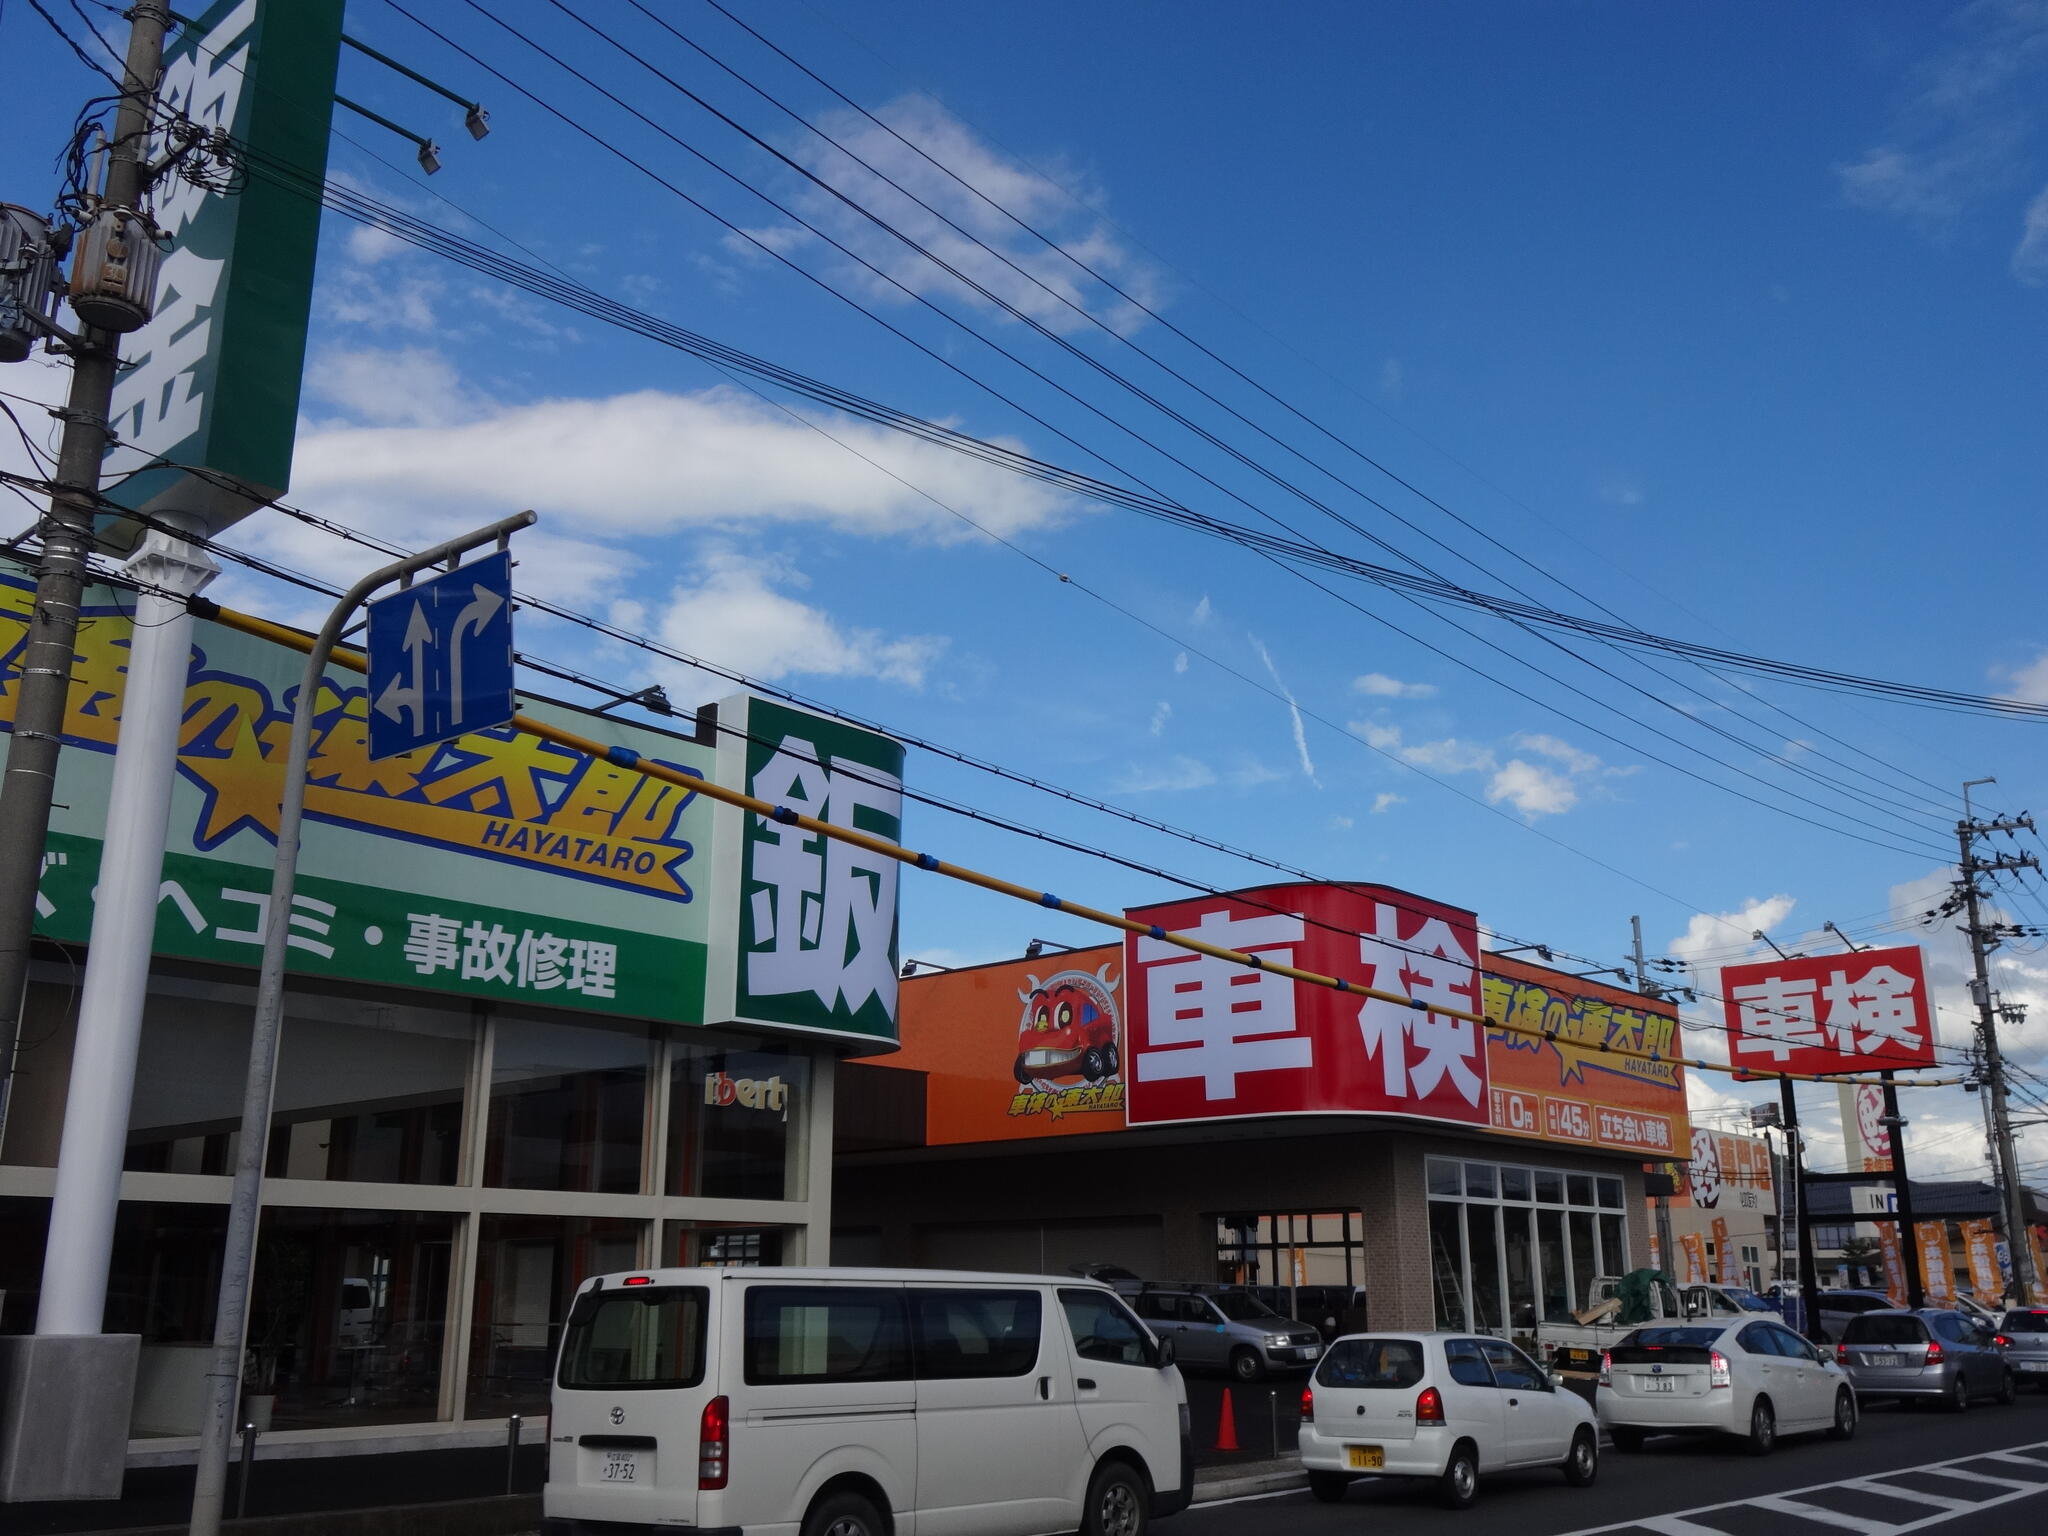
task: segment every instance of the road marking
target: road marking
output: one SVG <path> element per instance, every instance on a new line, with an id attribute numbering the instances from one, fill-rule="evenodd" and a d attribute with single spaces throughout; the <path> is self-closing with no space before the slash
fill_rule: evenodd
<path id="1" fill-rule="evenodd" d="M 1198 1500 L 1189 1506 L 1188 1513 L 1241 1503 L 1269 1500 L 1306 1492 L 1306 1485 L 1289 1488 L 1213 1500 Z"/>
<path id="2" fill-rule="evenodd" d="M 1898 1536 L 1945 1523 L 1961 1515 L 1992 1509 L 2031 1495 L 2048 1493 L 2048 1486 L 1958 1469 L 1963 1464 L 1997 1456 L 2036 1463 L 2048 1459 L 2048 1440 L 2028 1445 L 1976 1451 L 1944 1461 L 1881 1474 L 1859 1476 L 1776 1493 L 1717 1503 L 1663 1515 L 1633 1518 L 1562 1534 L 1566 1536 L 1601 1536 L 1605 1533 L 1651 1531 L 1667 1536 L 1726 1536 L 1721 1532 L 1686 1517 L 1754 1507 L 1831 1528 L 1856 1530 L 1872 1536 Z M 1894 1523 L 1861 1519 L 1800 1502 L 1806 1495 L 1844 1490 L 1931 1507 L 1928 1513 Z M 1977 1482 L 2007 1490 L 1973 1501 L 1931 1494 L 1881 1481 L 1904 1472 L 1921 1472 Z"/>

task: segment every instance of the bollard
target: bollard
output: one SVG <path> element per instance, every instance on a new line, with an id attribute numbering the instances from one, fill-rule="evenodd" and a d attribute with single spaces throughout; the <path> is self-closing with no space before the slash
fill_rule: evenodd
<path id="1" fill-rule="evenodd" d="M 521 1424 L 521 1417 L 515 1413 L 508 1420 L 507 1450 L 505 1491 L 508 1496 L 513 1493 Z"/>
<path id="2" fill-rule="evenodd" d="M 1277 1389 L 1269 1389 L 1269 1441 L 1273 1455 L 1277 1458 L 1279 1454 L 1277 1422 L 1277 1411 L 1278 1393 Z"/>
<path id="3" fill-rule="evenodd" d="M 258 1430 L 252 1421 L 242 1427 L 243 1441 L 237 1492 L 236 1511 L 237 1520 L 245 1519 Z"/>

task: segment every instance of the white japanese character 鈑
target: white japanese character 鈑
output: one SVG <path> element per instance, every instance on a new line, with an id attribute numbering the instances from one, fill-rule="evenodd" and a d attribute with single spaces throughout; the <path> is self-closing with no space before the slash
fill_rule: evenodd
<path id="1" fill-rule="evenodd" d="M 1137 944 L 1137 962 L 1145 969 L 1149 1048 L 1136 1052 L 1136 1077 L 1147 1082 L 1200 1078 L 1209 1101 L 1235 1099 L 1237 1074 L 1313 1066 L 1313 1040 L 1295 1031 L 1294 980 L 1142 937 Z M 1219 947 L 1267 952 L 1262 957 L 1290 965 L 1293 950 L 1271 948 L 1300 942 L 1305 929 L 1301 917 L 1285 914 L 1233 920 L 1225 911 L 1204 913 L 1188 935 Z"/>
<path id="2" fill-rule="evenodd" d="M 460 973 L 463 980 L 497 980 L 509 985 L 515 983 L 511 967 L 518 936 L 494 921 L 487 930 L 480 922 L 473 921 L 464 929 Z"/>
<path id="3" fill-rule="evenodd" d="M 1915 981 L 1890 967 L 1880 964 L 1852 983 L 1843 970 L 1832 971 L 1829 984 L 1820 991 L 1830 1005 L 1825 1022 L 1838 1047 L 1869 1055 L 1892 1045 L 1910 1051 L 1920 1047 L 1920 1027 L 1914 1004 Z"/>
<path id="4" fill-rule="evenodd" d="M 565 986 L 564 965 L 568 948 L 568 939 L 550 933 L 526 931 L 521 935 L 517 949 L 517 986 L 539 990 L 548 990 Z"/>
<path id="5" fill-rule="evenodd" d="M 569 990 L 579 991 L 587 997 L 610 998 L 615 995 L 617 955 L 616 945 L 608 942 L 574 940 L 569 943 Z"/>
<path id="6" fill-rule="evenodd" d="M 1733 1049 L 1746 1054 L 1769 1054 L 1782 1065 L 1795 1049 L 1825 1045 L 1825 1039 L 1817 1021 L 1814 1008 L 1817 983 L 1811 979 L 1768 977 L 1759 982 L 1732 988 L 1730 995 L 1738 1007 L 1739 1026 Z"/>
<path id="7" fill-rule="evenodd" d="M 1473 1022 L 1370 998 L 1360 1008 L 1359 1025 L 1366 1051 L 1380 1057 L 1385 1093 L 1397 1097 L 1428 1097 L 1447 1079 L 1467 1103 L 1478 1105 L 1483 1083 L 1474 1068 L 1482 1048 L 1478 1027 Z M 1373 969 L 1371 984 L 1377 990 L 1400 993 L 1418 1001 L 1476 1014 L 1478 981 L 1474 962 L 1443 919 L 1428 918 L 1410 940 L 1400 939 L 1398 908 L 1375 902 L 1373 933 L 1360 936 L 1361 960 Z M 1411 1067 L 1408 1060 L 1410 1042 L 1423 1050 L 1422 1059 Z"/>
<path id="8" fill-rule="evenodd" d="M 407 913 L 409 932 L 403 947 L 403 955 L 420 975 L 431 975 L 438 971 L 456 969 L 460 960 L 459 942 L 461 927 L 460 920 L 431 913 Z"/>

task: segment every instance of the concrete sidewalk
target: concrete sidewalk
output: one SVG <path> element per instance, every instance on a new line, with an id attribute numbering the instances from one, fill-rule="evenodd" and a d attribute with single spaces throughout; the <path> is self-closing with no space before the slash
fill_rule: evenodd
<path id="1" fill-rule="evenodd" d="M 1193 1502 L 1197 1505 L 1250 1495 L 1306 1487 L 1307 1479 L 1297 1456 L 1285 1456 L 1273 1459 L 1196 1468 Z"/>

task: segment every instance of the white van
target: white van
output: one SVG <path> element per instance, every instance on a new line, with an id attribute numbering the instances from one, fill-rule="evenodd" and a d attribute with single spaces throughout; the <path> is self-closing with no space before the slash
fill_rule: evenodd
<path id="1" fill-rule="evenodd" d="M 1184 1387 L 1168 1344 L 1155 1339 L 1108 1286 L 1086 1280 L 921 1270 L 739 1268 L 658 1270 L 593 1277 L 579 1289 L 564 1332 L 552 1396 L 544 1536 L 615 1536 L 627 1526 L 682 1528 L 708 1536 L 1029 1536 L 1080 1529 L 1087 1536 L 1139 1536 L 1150 1518 L 1180 1511 L 1191 1501 L 1193 1460 Z"/>

